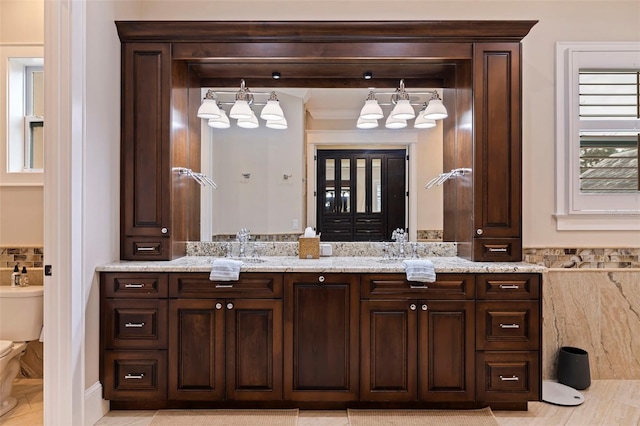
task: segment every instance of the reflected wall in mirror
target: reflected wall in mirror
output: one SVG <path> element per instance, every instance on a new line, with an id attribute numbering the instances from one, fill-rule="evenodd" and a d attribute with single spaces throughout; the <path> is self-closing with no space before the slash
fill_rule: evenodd
<path id="1" fill-rule="evenodd" d="M 262 121 L 257 129 L 238 128 L 233 121 L 229 129 L 213 129 L 202 120 L 202 172 L 213 178 L 219 189 L 204 188 L 202 194 L 201 231 L 202 241 L 232 239 L 240 228 L 249 228 L 253 236 L 263 240 L 282 241 L 295 241 L 307 226 L 318 227 L 316 193 L 325 209 L 339 208 L 363 212 L 365 198 L 371 198 L 371 212 L 380 212 L 382 205 L 381 159 L 371 164 L 372 183 L 369 189 L 355 192 L 362 198 L 352 203 L 336 202 L 349 195 L 350 189 L 336 186 L 318 194 L 317 182 L 317 150 L 335 149 L 348 150 L 359 149 L 404 149 L 408 155 L 405 187 L 408 193 L 404 223 L 413 241 L 441 234 L 443 205 L 441 186 L 425 190 L 423 185 L 442 171 L 442 122 L 430 129 L 415 129 L 411 126 L 404 129 L 390 130 L 382 127 L 364 130 L 356 128 L 357 118 L 370 89 L 268 88 L 250 89 L 258 91 L 276 91 L 288 123 L 287 130 L 267 129 Z M 329 175 L 354 173 L 356 184 L 364 182 L 364 159 L 351 164 L 347 160 L 337 168 L 335 163 L 327 163 L 325 172 Z M 412 95 L 411 101 L 417 113 L 428 95 Z M 392 110 L 392 104 L 379 97 L 385 116 Z M 261 106 L 254 108 L 257 116 Z M 415 89 L 422 92 L 434 89 Z"/>

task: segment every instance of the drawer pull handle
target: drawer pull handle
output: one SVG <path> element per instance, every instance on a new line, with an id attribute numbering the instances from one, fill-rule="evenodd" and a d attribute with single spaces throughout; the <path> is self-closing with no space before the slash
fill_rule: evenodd
<path id="1" fill-rule="evenodd" d="M 507 252 L 507 248 L 493 248 L 491 247 L 487 249 L 489 250 L 487 251 L 492 252 Z"/>
<path id="2" fill-rule="evenodd" d="M 413 289 L 427 289 L 429 288 L 428 285 L 410 285 L 410 288 Z"/>
<path id="3" fill-rule="evenodd" d="M 126 283 L 125 286 L 125 288 L 144 288 L 144 284 L 138 283 Z"/>
<path id="4" fill-rule="evenodd" d="M 498 288 L 503 289 L 518 289 L 521 287 L 518 285 L 508 285 L 502 284 L 498 286 L 500 287 Z"/>
<path id="5" fill-rule="evenodd" d="M 519 329 L 520 327 L 520 325 L 518 324 L 502 324 L 501 322 L 500 327 L 500 328 L 507 329 Z"/>
<path id="6" fill-rule="evenodd" d="M 215 288 L 233 288 L 233 284 L 216 284 Z"/>
<path id="7" fill-rule="evenodd" d="M 519 377 L 514 375 L 510 377 L 499 376 L 500 380 L 503 381 L 519 381 Z"/>
<path id="8" fill-rule="evenodd" d="M 125 324 L 125 328 L 142 328 L 145 324 L 144 322 L 138 323 L 132 323 L 130 322 Z"/>
<path id="9" fill-rule="evenodd" d="M 144 374 L 142 373 L 138 374 L 128 374 L 123 377 L 127 380 L 132 379 L 139 380 L 144 378 Z"/>
<path id="10" fill-rule="evenodd" d="M 135 249 L 139 252 L 144 252 L 154 251 L 158 250 L 154 247 L 138 247 Z"/>

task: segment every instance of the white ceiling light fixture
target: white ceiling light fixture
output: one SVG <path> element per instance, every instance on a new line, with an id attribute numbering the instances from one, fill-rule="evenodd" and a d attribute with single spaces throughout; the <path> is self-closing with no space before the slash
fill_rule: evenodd
<path id="1" fill-rule="evenodd" d="M 236 93 L 235 102 L 229 113 L 229 117 L 236 119 L 249 119 L 253 116 L 253 112 L 250 107 L 250 104 L 253 103 L 253 96 L 250 92 L 245 86 L 245 81 L 241 80 L 240 90 Z"/>
<path id="2" fill-rule="evenodd" d="M 382 109 L 378 103 L 378 102 L 373 91 L 370 91 L 368 96 L 366 100 L 365 99 L 365 104 L 361 110 L 359 118 L 367 120 L 377 120 L 383 118 L 384 116 Z"/>
<path id="3" fill-rule="evenodd" d="M 407 127 L 407 121 L 416 118 L 413 127 L 417 129 L 426 129 L 436 127 L 436 120 L 441 120 L 448 116 L 447 111 L 436 90 L 422 91 L 407 91 L 405 87 L 405 81 L 402 79 L 397 89 L 393 92 L 378 91 L 371 87 L 368 96 L 357 120 L 356 127 L 360 129 L 371 129 L 377 127 L 377 120 L 383 118 L 384 116 L 381 106 L 394 106 L 385 123 L 385 127 L 389 129 L 401 129 Z M 427 95 L 431 97 L 428 101 L 420 103 L 411 103 L 412 95 Z M 379 104 L 376 95 L 385 94 L 390 95 L 390 102 Z M 416 106 L 420 106 L 420 110 L 417 116 L 414 109 Z"/>
<path id="4" fill-rule="evenodd" d="M 446 108 L 443 104 L 442 100 L 436 91 L 435 90 L 429 101 L 426 109 L 424 115 L 425 118 L 435 120 L 440 120 L 448 117 L 448 113 Z"/>
<path id="5" fill-rule="evenodd" d="M 206 94 L 201 105 L 198 110 L 197 115 L 199 118 L 208 119 L 219 118 L 221 114 L 216 100 L 215 93 L 213 90 L 209 89 Z"/>
<path id="6" fill-rule="evenodd" d="M 210 118 L 207 123 L 209 127 L 220 129 L 228 129 L 230 126 L 230 122 L 228 117 L 227 116 L 225 111 L 221 108 L 219 108 L 220 114 L 220 116 L 215 118 Z"/>
<path id="7" fill-rule="evenodd" d="M 434 120 L 425 118 L 425 111 L 427 107 L 427 102 L 425 102 L 421 109 L 418 113 L 414 123 L 414 128 L 423 129 L 432 128 L 436 126 L 436 121 Z"/>
<path id="8" fill-rule="evenodd" d="M 370 129 L 378 127 L 378 120 L 376 119 L 371 119 L 363 118 L 362 116 L 358 118 L 357 122 L 356 127 L 360 129 Z"/>
<path id="9" fill-rule="evenodd" d="M 400 80 L 400 84 L 398 89 L 396 89 L 396 93 L 392 94 L 391 101 L 396 105 L 391 112 L 391 116 L 395 119 L 406 120 L 415 118 L 415 112 L 410 102 L 410 96 L 405 89 L 404 80 Z"/>
<path id="10" fill-rule="evenodd" d="M 288 129 L 287 122 L 275 91 L 266 91 L 252 92 L 246 87 L 245 80 L 241 80 L 240 90 L 236 91 L 221 89 L 208 89 L 203 101 L 197 112 L 199 118 L 208 119 L 207 123 L 211 128 L 226 129 L 231 127 L 229 117 L 236 119 L 238 127 L 251 129 L 259 127 L 259 122 L 251 106 L 264 106 L 259 117 L 267 122 L 266 127 L 274 129 Z M 222 104 L 231 106 L 228 116 L 222 108 Z M 255 96 L 261 96 L 264 101 L 256 102 Z M 279 77 L 279 73 L 274 72 L 272 76 L 275 80 Z"/>
<path id="11" fill-rule="evenodd" d="M 260 118 L 267 121 L 274 120 L 279 120 L 284 119 L 284 113 L 280 105 L 275 91 L 272 91 L 267 102 L 260 115 Z"/>

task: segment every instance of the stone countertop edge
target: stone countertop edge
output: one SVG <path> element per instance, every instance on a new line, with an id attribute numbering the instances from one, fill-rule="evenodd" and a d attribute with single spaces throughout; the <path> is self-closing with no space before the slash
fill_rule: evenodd
<path id="1" fill-rule="evenodd" d="M 322 273 L 405 273 L 401 260 L 393 261 L 384 260 L 380 257 L 322 257 L 318 259 L 302 259 L 292 256 L 267 256 L 260 258 L 261 262 L 254 262 L 249 258 L 243 259 L 233 258 L 244 261 L 240 272 L 299 272 Z M 170 261 L 117 261 L 96 267 L 96 272 L 210 272 L 213 260 L 217 257 L 207 256 L 187 256 Z M 431 257 L 427 259 L 433 262 L 436 273 L 541 273 L 547 270 L 544 266 L 521 262 L 474 262 L 457 257 Z"/>

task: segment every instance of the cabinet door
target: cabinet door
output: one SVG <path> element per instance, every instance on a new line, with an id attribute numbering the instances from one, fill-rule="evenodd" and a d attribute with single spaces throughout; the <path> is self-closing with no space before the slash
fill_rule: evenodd
<path id="1" fill-rule="evenodd" d="M 363 300 L 361 304 L 361 389 L 360 398 L 364 401 L 415 401 L 417 397 L 417 325 L 416 302 L 404 300 Z"/>
<path id="2" fill-rule="evenodd" d="M 233 400 L 282 400 L 282 395 L 282 301 L 254 299 L 250 300 L 238 299 L 226 301 L 226 375 L 227 398 Z"/>
<path id="3" fill-rule="evenodd" d="M 474 301 L 418 301 L 418 363 L 419 385 L 419 399 L 432 402 L 474 401 L 474 357 L 475 353 L 474 340 Z"/>
<path id="4" fill-rule="evenodd" d="M 184 299 L 169 301 L 169 344 L 168 357 L 169 361 L 168 394 L 170 400 L 222 400 L 225 395 L 225 347 L 224 300 L 220 299 Z"/>
<path id="5" fill-rule="evenodd" d="M 359 315 L 359 276 L 347 274 L 292 273 L 285 276 L 284 381 L 284 400 L 325 401 L 350 401 L 358 399 Z"/>
<path id="6" fill-rule="evenodd" d="M 473 171 L 474 181 L 474 235 L 473 260 L 494 260 L 498 261 L 521 260 L 521 106 L 520 43 L 479 43 L 474 45 L 474 118 L 476 127 Z"/>
<path id="7" fill-rule="evenodd" d="M 135 260 L 169 260 L 171 255 L 169 242 L 171 233 L 170 203 L 171 185 L 170 152 L 171 60 L 169 43 L 125 43 L 123 47 L 122 68 L 122 112 L 121 171 L 122 175 L 121 210 L 121 258 Z"/>

